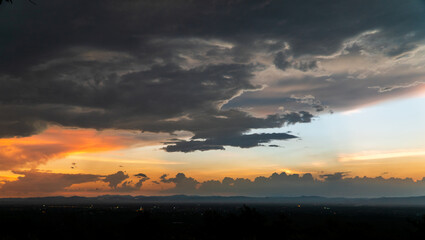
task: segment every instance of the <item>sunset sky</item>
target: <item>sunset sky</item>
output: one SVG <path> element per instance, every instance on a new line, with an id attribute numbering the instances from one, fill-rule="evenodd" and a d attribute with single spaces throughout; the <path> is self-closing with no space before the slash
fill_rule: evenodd
<path id="1" fill-rule="evenodd" d="M 297 1 L 283 0 L 251 1 L 237 0 L 190 1 L 186 0 L 96 0 L 54 1 L 38 0 L 36 5 L 26 1 L 2 2 L 0 10 L 0 197 L 57 196 L 95 196 L 109 194 L 152 195 L 190 194 L 195 195 L 297 196 L 306 195 L 356 197 L 405 196 L 425 196 L 425 0 L 349 0 L 343 1 L 301 0 Z"/>

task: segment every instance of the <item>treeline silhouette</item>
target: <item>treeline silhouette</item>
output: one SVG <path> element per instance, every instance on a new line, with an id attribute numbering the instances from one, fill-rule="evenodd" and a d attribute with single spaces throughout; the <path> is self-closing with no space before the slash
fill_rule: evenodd
<path id="1" fill-rule="evenodd" d="M 248 206 L 244 205 L 210 205 L 188 204 L 177 205 L 169 204 L 158 205 L 153 204 L 146 206 L 18 206 L 0 206 L 0 239 L 248 239 L 359 239 L 363 238 L 372 239 L 425 239 L 425 217 L 423 208 L 387 208 L 357 207 L 289 206 L 267 205 Z"/>

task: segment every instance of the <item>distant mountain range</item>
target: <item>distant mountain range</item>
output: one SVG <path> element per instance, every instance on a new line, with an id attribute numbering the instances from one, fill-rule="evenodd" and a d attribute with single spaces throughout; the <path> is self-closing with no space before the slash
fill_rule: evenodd
<path id="1" fill-rule="evenodd" d="M 229 197 L 221 196 L 192 196 L 184 195 L 162 196 L 141 196 L 119 195 L 103 195 L 96 197 L 82 197 L 78 196 L 66 197 L 61 196 L 49 197 L 23 198 L 0 198 L 0 205 L 37 205 L 41 204 L 58 205 L 73 205 L 96 204 L 126 204 L 159 203 L 173 203 L 177 204 L 188 203 L 223 204 L 296 204 L 319 205 L 338 205 L 361 206 L 425 206 L 425 196 L 411 197 L 392 197 L 370 198 L 333 198 L 314 196 L 286 197 L 255 197 L 233 196 Z"/>

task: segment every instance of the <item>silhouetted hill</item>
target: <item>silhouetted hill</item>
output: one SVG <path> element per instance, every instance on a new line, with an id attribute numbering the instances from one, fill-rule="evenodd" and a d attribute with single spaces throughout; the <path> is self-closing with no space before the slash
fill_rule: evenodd
<path id="1" fill-rule="evenodd" d="M 104 195 L 96 197 L 82 197 L 78 196 L 66 197 L 61 196 L 47 197 L 23 198 L 0 198 L 0 205 L 19 204 L 29 205 L 34 204 L 118 204 L 162 203 L 204 203 L 227 204 L 287 204 L 330 205 L 367 206 L 425 206 L 425 196 L 411 197 L 393 197 L 371 198 L 331 198 L 315 196 L 285 197 L 256 197 L 234 196 L 225 197 L 223 196 L 194 196 L 184 195 L 162 196 L 141 196 L 119 195 Z"/>

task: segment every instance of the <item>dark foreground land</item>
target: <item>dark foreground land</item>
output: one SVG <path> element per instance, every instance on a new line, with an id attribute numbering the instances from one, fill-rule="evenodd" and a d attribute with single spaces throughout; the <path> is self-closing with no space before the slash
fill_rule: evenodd
<path id="1" fill-rule="evenodd" d="M 168 203 L 150 204 L 98 205 L 0 205 L 0 239 L 425 239 L 425 207 L 418 207 L 326 206 L 322 205 L 270 204 L 250 204 L 246 205 L 234 203 L 219 204 L 195 203 L 182 203 L 176 204 Z"/>

